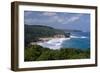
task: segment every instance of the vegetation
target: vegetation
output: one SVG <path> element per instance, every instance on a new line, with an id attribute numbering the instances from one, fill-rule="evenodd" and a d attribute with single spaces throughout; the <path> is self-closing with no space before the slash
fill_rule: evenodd
<path id="1" fill-rule="evenodd" d="M 25 49 L 25 53 L 24 54 L 25 56 L 24 60 L 27 61 L 35 61 L 50 60 L 57 60 L 72 59 L 83 59 L 90 58 L 90 50 L 88 49 L 89 50 L 84 50 L 69 48 L 63 48 L 56 50 L 51 49 L 42 47 L 38 45 L 30 45 L 26 48 Z"/>

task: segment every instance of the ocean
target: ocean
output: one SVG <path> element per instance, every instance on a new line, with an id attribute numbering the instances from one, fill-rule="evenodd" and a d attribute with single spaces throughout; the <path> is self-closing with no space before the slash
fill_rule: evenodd
<path id="1" fill-rule="evenodd" d="M 85 50 L 90 48 L 90 33 L 88 32 L 69 32 L 71 33 L 70 38 L 54 38 L 48 41 L 39 43 L 37 44 L 43 47 L 50 48 L 50 49 L 54 49 L 67 48 L 72 48 Z"/>
<path id="2" fill-rule="evenodd" d="M 64 48 L 72 48 L 85 49 L 83 50 L 90 48 L 90 33 L 88 32 L 71 32 L 71 38 L 72 39 L 63 41 L 62 46 Z"/>

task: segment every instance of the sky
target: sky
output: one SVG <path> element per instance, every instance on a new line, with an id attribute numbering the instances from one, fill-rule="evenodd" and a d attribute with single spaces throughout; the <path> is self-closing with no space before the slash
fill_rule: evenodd
<path id="1" fill-rule="evenodd" d="M 84 32 L 89 32 L 90 30 L 90 14 L 84 13 L 75 13 L 61 12 L 54 12 L 40 11 L 24 11 L 24 24 L 31 25 L 41 25 L 48 26 L 58 29 L 67 29 L 80 30 Z"/>

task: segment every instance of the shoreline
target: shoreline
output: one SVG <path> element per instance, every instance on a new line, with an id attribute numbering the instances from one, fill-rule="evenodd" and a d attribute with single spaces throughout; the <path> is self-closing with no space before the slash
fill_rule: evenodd
<path id="1" fill-rule="evenodd" d="M 89 38 L 85 36 L 79 36 L 81 37 L 77 36 L 73 36 L 72 34 L 72 36 L 65 38 L 41 38 L 41 40 L 36 42 L 32 42 L 29 44 L 34 45 L 39 45 L 45 48 L 55 49 L 59 49 L 63 47 L 62 45 L 64 41 L 66 41 L 72 39 L 79 39 L 77 38 L 82 39 L 84 39 L 82 40 Z"/>
<path id="2" fill-rule="evenodd" d="M 30 44 L 35 45 L 33 44 L 38 45 L 39 45 L 46 48 L 55 49 L 60 49 L 62 46 L 63 41 L 70 40 L 70 38 L 52 38 L 52 39 L 47 41 L 46 39 L 46 41 L 42 41 L 41 43 L 41 41 L 37 42 L 33 42 Z"/>

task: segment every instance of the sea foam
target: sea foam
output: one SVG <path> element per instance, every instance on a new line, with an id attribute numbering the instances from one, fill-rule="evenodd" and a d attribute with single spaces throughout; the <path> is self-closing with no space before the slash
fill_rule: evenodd
<path id="1" fill-rule="evenodd" d="M 36 43 L 39 45 L 46 48 L 55 49 L 60 49 L 62 47 L 62 43 L 65 41 L 71 39 L 69 38 L 52 38 L 52 39 L 48 41 Z"/>
<path id="2" fill-rule="evenodd" d="M 70 38 L 86 38 L 88 37 L 82 36 L 70 36 Z"/>

